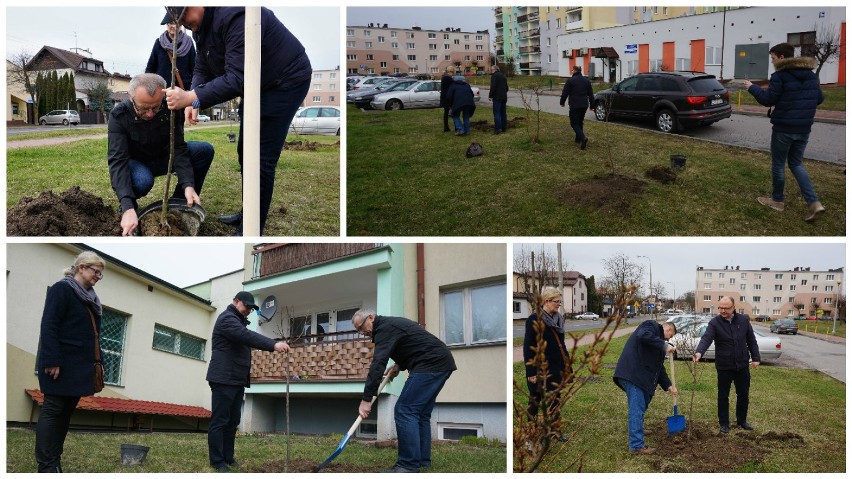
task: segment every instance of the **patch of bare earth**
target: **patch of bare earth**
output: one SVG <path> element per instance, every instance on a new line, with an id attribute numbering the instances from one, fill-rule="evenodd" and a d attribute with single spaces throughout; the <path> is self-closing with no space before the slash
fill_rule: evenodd
<path id="1" fill-rule="evenodd" d="M 24 197 L 18 203 L 7 210 L 7 236 L 120 236 L 121 232 L 119 216 L 113 209 L 105 205 L 102 199 L 75 186 L 58 195 L 50 191 L 45 191 L 34 197 Z"/>
<path id="2" fill-rule="evenodd" d="M 566 185 L 558 189 L 556 193 L 558 200 L 565 205 L 578 206 L 595 210 L 610 214 L 628 215 L 630 207 L 633 201 L 642 195 L 647 185 L 644 181 L 619 175 L 608 175 L 595 177 L 577 183 Z"/>
<path id="3" fill-rule="evenodd" d="M 378 472 L 375 467 L 360 466 L 351 464 L 337 462 L 333 462 L 318 471 L 316 469 L 320 463 L 306 459 L 295 459 L 290 461 L 288 466 L 284 460 L 270 461 L 254 468 L 244 468 L 239 472 L 262 473 L 281 473 L 285 471 L 285 466 L 288 473 L 310 473 L 314 472 L 329 473 L 374 473 Z"/>

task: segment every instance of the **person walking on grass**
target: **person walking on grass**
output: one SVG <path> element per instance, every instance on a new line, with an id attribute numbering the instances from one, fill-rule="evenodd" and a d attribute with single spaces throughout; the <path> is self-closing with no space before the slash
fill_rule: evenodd
<path id="1" fill-rule="evenodd" d="M 564 107 L 567 98 L 569 109 L 569 117 L 571 126 L 575 134 L 575 143 L 580 144 L 580 148 L 584 150 L 588 143 L 588 139 L 584 132 L 583 126 L 586 110 L 593 108 L 594 102 L 594 94 L 590 80 L 582 75 L 582 68 L 578 65 L 573 67 L 572 71 L 572 75 L 565 83 L 562 94 L 560 98 L 560 106 Z"/>
<path id="2" fill-rule="evenodd" d="M 767 89 L 763 89 L 747 80 L 744 83 L 749 92 L 761 105 L 773 107 L 770 111 L 772 130 L 770 149 L 772 161 L 771 167 L 772 187 L 771 197 L 757 197 L 759 203 L 780 212 L 784 210 L 785 165 L 788 166 L 799 186 L 802 195 L 808 206 L 808 213 L 804 221 L 811 222 L 821 215 L 825 210 L 818 198 L 809 176 L 802 161 L 814 120 L 817 106 L 825 100 L 818 79 L 813 71 L 816 66 L 816 59 L 806 56 L 794 57 L 794 47 L 787 43 L 781 43 L 772 47 L 769 52 L 772 63 L 776 71 L 771 75 Z"/>

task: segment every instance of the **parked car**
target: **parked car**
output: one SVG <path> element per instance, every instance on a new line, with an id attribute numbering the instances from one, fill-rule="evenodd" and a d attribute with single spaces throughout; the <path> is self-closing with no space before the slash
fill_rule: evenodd
<path id="1" fill-rule="evenodd" d="M 79 113 L 75 110 L 53 110 L 39 118 L 39 124 L 44 125 L 55 124 L 70 125 L 68 124 L 78 125 L 80 121 Z"/>
<path id="2" fill-rule="evenodd" d="M 706 331 L 709 323 L 702 323 L 697 327 L 677 334 L 671 338 L 670 343 L 676 347 L 675 358 L 680 359 L 690 359 L 701 338 Z M 781 355 L 781 341 L 780 337 L 776 336 L 767 335 L 759 331 L 754 331 L 761 359 L 778 359 Z M 715 344 L 713 342 L 702 357 L 702 359 L 715 359 Z"/>
<path id="3" fill-rule="evenodd" d="M 353 84 L 352 85 L 352 90 L 358 90 L 364 88 L 370 88 L 376 84 L 386 80 L 391 77 L 377 76 L 373 77 L 363 77 Z"/>
<path id="4" fill-rule="evenodd" d="M 770 316 L 768 315 L 758 315 L 754 317 L 755 321 L 763 322 L 770 321 L 772 320 Z"/>
<path id="5" fill-rule="evenodd" d="M 335 106 L 311 106 L 300 108 L 296 113 L 290 126 L 291 132 L 299 134 L 334 135 L 340 135 L 340 109 Z"/>
<path id="6" fill-rule="evenodd" d="M 592 312 L 585 312 L 576 316 L 576 319 L 581 320 L 598 320 L 600 316 Z"/>
<path id="7" fill-rule="evenodd" d="M 818 319 L 816 315 L 809 315 L 805 317 L 804 320 L 811 321 L 815 321 Z"/>
<path id="8" fill-rule="evenodd" d="M 778 334 L 782 333 L 787 334 L 791 333 L 796 335 L 798 331 L 798 324 L 794 320 L 786 318 L 781 319 L 777 320 L 770 325 L 770 332 Z"/>
<path id="9" fill-rule="evenodd" d="M 418 81 L 411 79 L 392 79 L 379 84 L 374 88 L 351 91 L 347 95 L 347 102 L 353 104 L 359 108 L 371 108 L 370 102 L 374 99 L 375 95 L 384 92 L 399 91 L 404 90 Z"/>
<path id="10" fill-rule="evenodd" d="M 678 332 L 682 332 L 689 328 L 694 328 L 696 325 L 705 323 L 709 321 L 706 321 L 701 317 L 694 315 L 676 315 L 668 317 L 666 321 L 674 324 Z"/>
<path id="11" fill-rule="evenodd" d="M 401 91 L 385 92 L 377 94 L 371 102 L 372 109 L 387 110 L 396 110 L 418 108 L 436 108 L 440 107 L 440 81 L 430 80 L 420 80 Z M 476 87 L 472 87 L 474 95 L 474 101 L 478 102 L 480 98 L 480 90 Z"/>
<path id="12" fill-rule="evenodd" d="M 208 116 L 209 115 L 199 114 L 197 118 L 198 121 L 201 122 L 208 122 L 210 121 L 210 117 Z"/>
<path id="13" fill-rule="evenodd" d="M 653 119 L 658 130 L 667 133 L 698 126 L 708 125 L 731 116 L 730 95 L 726 88 L 712 75 L 698 72 L 649 72 L 630 77 L 618 83 L 611 88 L 597 93 L 594 105 L 596 118 L 601 121 L 619 117 L 648 120 Z"/>

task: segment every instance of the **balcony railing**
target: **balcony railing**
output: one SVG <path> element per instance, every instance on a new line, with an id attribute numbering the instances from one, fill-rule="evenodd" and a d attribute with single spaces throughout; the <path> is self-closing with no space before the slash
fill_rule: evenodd
<path id="1" fill-rule="evenodd" d="M 519 24 L 527 22 L 531 22 L 536 21 L 540 18 L 538 13 L 530 13 L 530 14 L 518 16 L 517 21 Z"/>
<path id="2" fill-rule="evenodd" d="M 528 54 L 533 53 L 538 53 L 542 52 L 540 46 L 536 45 L 531 45 L 533 46 L 523 46 L 518 49 L 520 53 Z"/>
<path id="3" fill-rule="evenodd" d="M 255 267 L 253 271 L 254 278 L 258 278 L 294 270 L 379 249 L 385 245 L 378 243 L 346 243 L 338 244 L 334 243 L 320 244 L 290 243 L 263 245 L 253 251 Z"/>
<path id="4" fill-rule="evenodd" d="M 286 380 L 289 357 L 289 374 L 291 382 L 321 382 L 362 380 L 366 378 L 373 355 L 374 345 L 370 339 L 360 336 L 354 331 L 346 331 L 338 333 L 328 333 L 301 337 L 291 343 L 291 351 L 286 354 L 265 351 L 253 350 L 250 376 L 252 383 L 269 382 L 282 382 Z"/>

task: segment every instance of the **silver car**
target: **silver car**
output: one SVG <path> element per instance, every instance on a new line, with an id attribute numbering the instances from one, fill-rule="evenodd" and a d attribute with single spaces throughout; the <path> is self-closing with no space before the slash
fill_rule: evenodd
<path id="1" fill-rule="evenodd" d="M 69 125 L 69 123 L 75 125 L 79 124 L 80 120 L 79 113 L 75 110 L 54 110 L 39 118 L 39 124 L 43 125 L 56 124 Z"/>
<path id="2" fill-rule="evenodd" d="M 700 322 L 682 332 L 678 332 L 669 342 L 676 347 L 675 357 L 687 359 L 691 358 L 701 338 L 706 331 L 709 323 Z M 781 341 L 780 337 L 763 333 L 758 331 L 754 331 L 761 359 L 776 359 L 780 357 L 782 352 L 781 347 Z M 715 359 L 715 343 L 712 343 L 701 359 Z"/>
<path id="3" fill-rule="evenodd" d="M 333 106 L 311 106 L 299 109 L 291 122 L 290 129 L 293 133 L 302 134 L 331 135 L 340 135 L 340 120 L 341 116 L 339 107 Z"/>

